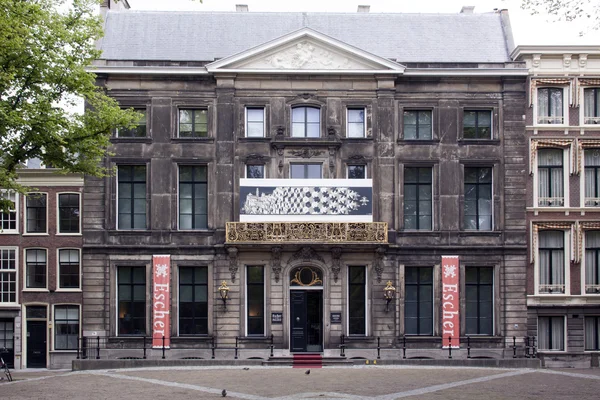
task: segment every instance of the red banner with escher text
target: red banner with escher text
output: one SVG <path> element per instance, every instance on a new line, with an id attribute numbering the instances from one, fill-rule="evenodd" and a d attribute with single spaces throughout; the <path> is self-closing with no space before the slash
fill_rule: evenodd
<path id="1" fill-rule="evenodd" d="M 460 327 L 459 310 L 459 256 L 442 256 L 442 347 L 447 349 L 450 345 L 453 348 L 459 348 Z"/>
<path id="2" fill-rule="evenodd" d="M 159 348 L 163 346 L 163 336 L 165 337 L 164 346 L 169 348 L 170 344 L 170 255 L 153 255 L 153 293 L 152 300 L 153 305 L 152 340 L 152 348 Z"/>

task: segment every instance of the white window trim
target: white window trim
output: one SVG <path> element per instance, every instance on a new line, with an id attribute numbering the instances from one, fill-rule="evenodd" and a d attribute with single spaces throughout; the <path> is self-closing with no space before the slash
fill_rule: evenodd
<path id="1" fill-rule="evenodd" d="M 20 290 L 19 281 L 19 277 L 20 263 L 19 265 L 20 257 L 19 248 L 16 246 L 0 246 L 0 250 L 14 250 L 15 254 L 15 270 L 7 269 L 3 269 L 2 272 L 15 272 L 15 302 L 0 302 L 0 310 L 4 307 L 13 307 L 19 305 L 19 296 Z"/>
<path id="2" fill-rule="evenodd" d="M 195 107 L 177 107 L 177 125 L 176 129 L 177 135 L 176 139 L 193 140 L 199 140 L 206 139 L 210 137 L 209 111 L 208 105 L 205 107 L 199 106 Z M 180 112 L 183 110 L 202 110 L 206 111 L 207 117 L 207 137 L 184 137 L 180 136 Z"/>
<path id="3" fill-rule="evenodd" d="M 58 192 L 56 195 L 56 236 L 82 236 L 82 196 L 80 192 Z M 79 201 L 79 233 L 60 233 L 60 194 L 74 194 L 78 195 Z"/>
<path id="4" fill-rule="evenodd" d="M 367 164 L 357 163 L 349 163 L 347 164 L 346 165 L 346 179 L 350 179 L 348 176 L 350 166 L 364 166 L 365 170 L 365 177 L 362 179 L 369 179 L 368 176 L 368 168 Z"/>
<path id="5" fill-rule="evenodd" d="M 564 350 L 559 350 L 537 349 L 545 353 L 564 353 L 568 352 L 568 343 L 567 336 L 568 332 L 567 327 L 567 319 L 565 315 L 538 315 L 536 319 L 536 330 L 538 334 L 538 339 L 540 334 L 539 325 L 539 317 L 563 317 L 563 346 Z M 538 347 L 539 345 L 539 339 L 538 341 Z"/>
<path id="6" fill-rule="evenodd" d="M 559 127 L 564 127 L 569 125 L 569 94 L 570 86 L 565 86 L 560 84 L 558 85 L 552 85 L 536 86 L 536 90 L 534 90 L 533 109 L 533 125 L 536 126 Z M 563 124 L 542 124 L 538 123 L 538 90 L 546 88 L 561 88 L 563 91 Z"/>
<path id="7" fill-rule="evenodd" d="M 586 124 L 585 121 L 585 97 L 584 95 L 585 89 L 595 89 L 600 90 L 600 87 L 588 86 L 584 86 L 586 87 L 580 87 L 579 92 L 579 100 L 580 98 L 579 105 L 579 125 L 582 126 L 589 127 L 593 127 L 597 129 L 600 129 L 600 122 L 597 124 Z"/>
<path id="8" fill-rule="evenodd" d="M 567 148 L 562 149 L 560 148 L 554 148 L 557 149 L 563 150 L 563 165 L 562 163 L 563 171 L 563 205 L 559 207 L 539 206 L 539 172 L 538 174 L 539 166 L 539 151 L 547 148 L 536 149 L 536 156 L 533 177 L 533 183 L 534 187 L 533 194 L 533 208 L 547 209 L 550 210 L 564 208 L 568 208 L 570 204 L 570 194 L 569 179 L 572 168 L 570 155 L 572 144 Z"/>
<path id="9" fill-rule="evenodd" d="M 266 169 L 264 164 L 244 164 L 244 178 L 249 179 L 266 179 Z M 261 166 L 263 169 L 263 178 L 249 178 L 247 175 L 249 165 L 250 166 Z"/>
<path id="10" fill-rule="evenodd" d="M 245 106 L 244 113 L 244 121 L 245 133 L 245 137 L 250 138 L 262 138 L 266 137 L 265 133 L 266 129 L 266 110 L 264 106 L 253 106 L 247 105 L 249 106 Z M 249 136 L 248 131 L 249 133 L 248 126 L 248 109 L 262 109 L 263 113 L 262 124 L 263 122 L 263 128 L 262 135 L 260 136 Z"/>
<path id="11" fill-rule="evenodd" d="M 359 106 L 355 107 L 350 106 L 346 108 L 346 138 L 355 139 L 367 138 L 366 137 L 366 125 L 367 121 L 366 114 L 366 109 L 367 108 Z M 349 119 L 351 109 L 352 110 L 362 110 L 364 118 L 363 119 L 363 131 L 361 136 L 351 136 L 349 135 L 350 129 L 349 130 L 350 123 Z"/>
<path id="12" fill-rule="evenodd" d="M 545 229 L 537 231 L 538 237 L 536 243 L 534 265 L 534 294 L 537 296 L 553 297 L 566 296 L 570 296 L 570 270 L 571 256 L 570 258 L 571 250 L 571 230 L 559 229 Z M 563 231 L 564 235 L 564 270 L 565 292 L 553 294 L 539 292 L 540 276 L 539 278 L 540 268 L 539 243 L 539 233 L 547 230 L 558 231 Z"/>
<path id="13" fill-rule="evenodd" d="M 290 114 L 290 119 L 289 123 L 290 129 L 290 138 L 318 139 L 322 137 L 322 127 L 323 123 L 322 118 L 323 118 L 322 113 L 322 107 L 314 105 L 308 104 L 298 104 L 291 107 Z M 319 135 L 316 137 L 310 137 L 306 135 L 306 130 L 304 136 L 296 136 L 292 133 L 294 132 L 293 127 L 294 122 L 293 117 L 293 110 L 297 108 L 309 108 L 315 109 L 319 111 L 319 124 L 318 131 Z M 305 128 L 307 128 L 308 121 L 304 121 Z"/>
<path id="14" fill-rule="evenodd" d="M 82 308 L 81 304 L 75 303 L 56 303 L 51 306 L 52 317 L 51 321 L 54 329 L 52 329 L 53 334 L 51 339 L 52 341 L 52 345 L 51 347 L 53 352 L 70 353 L 75 353 L 79 350 L 75 349 L 71 350 L 72 349 L 56 349 L 56 330 L 55 311 L 56 307 L 67 306 L 77 306 L 79 311 L 78 313 L 79 327 L 78 338 L 82 337 Z"/>
<path id="15" fill-rule="evenodd" d="M 244 269 L 245 277 L 245 289 L 244 312 L 244 331 L 246 336 L 253 336 L 260 337 L 257 335 L 250 335 L 248 331 L 248 271 L 248 267 L 261 267 L 263 270 L 263 332 L 263 336 L 267 337 L 267 280 L 266 267 L 263 265 L 245 265 L 245 271 Z"/>
<path id="16" fill-rule="evenodd" d="M 369 285 L 369 271 L 367 265 L 351 265 L 347 264 L 346 267 L 346 313 L 346 321 L 345 331 L 347 336 L 360 337 L 368 337 L 370 333 L 369 330 L 369 293 L 368 289 Z M 355 335 L 357 334 L 350 335 L 349 328 L 350 313 L 349 300 L 350 292 L 349 294 L 350 279 L 350 275 L 349 271 L 350 267 L 363 267 L 365 272 L 365 285 L 364 283 L 365 291 L 365 335 Z"/>
<path id="17" fill-rule="evenodd" d="M 62 247 L 56 249 L 56 292 L 82 292 L 82 251 L 80 248 L 72 247 Z M 61 250 L 77 250 L 79 254 L 79 288 L 60 288 L 60 253 Z"/>
<path id="18" fill-rule="evenodd" d="M 585 320 L 588 318 L 600 317 L 600 315 L 596 314 L 591 314 L 593 315 L 584 315 L 583 331 L 584 337 L 583 343 L 584 345 L 584 352 L 587 353 L 596 353 L 599 351 L 597 350 L 586 350 L 586 344 L 587 336 L 586 338 Z"/>
<path id="19" fill-rule="evenodd" d="M 585 296 L 589 296 L 593 298 L 597 298 L 600 297 L 600 293 L 587 293 L 585 288 L 586 284 L 586 240 L 587 232 L 596 230 L 594 229 L 587 230 L 583 230 L 581 247 L 582 246 L 580 266 L 580 295 Z"/>
<path id="20" fill-rule="evenodd" d="M 10 194 L 14 195 L 14 200 L 15 208 L 14 206 L 15 218 L 15 229 L 8 229 L 4 230 L 0 228 L 0 235 L 19 234 L 20 219 L 20 215 L 19 202 L 21 197 L 19 193 L 7 190 L 0 190 L 0 193 L 8 199 L 10 200 Z"/>
<path id="21" fill-rule="evenodd" d="M 49 292 L 48 286 L 49 281 L 49 266 L 48 262 L 49 258 L 49 252 L 48 248 L 40 247 L 29 247 L 23 249 L 23 269 L 24 273 L 23 286 L 23 292 Z M 26 287 L 27 283 L 27 251 L 29 250 L 44 250 L 46 253 L 46 280 L 45 287 L 41 288 L 30 288 Z"/>
<path id="22" fill-rule="evenodd" d="M 46 321 L 46 324 L 49 320 L 49 304 L 41 302 L 33 302 L 31 303 L 23 304 L 21 313 L 22 317 L 22 332 L 21 339 L 22 359 L 22 365 L 27 365 L 28 361 L 27 356 L 28 353 L 27 348 L 27 337 L 28 323 L 29 319 L 27 317 L 27 307 L 46 307 L 46 317 L 42 319 L 43 318 L 32 318 L 32 320 L 37 321 Z M 48 345 L 50 338 L 50 329 L 46 328 L 46 362 L 48 367 L 50 360 L 49 356 L 50 350 L 50 346 Z"/>
<path id="23" fill-rule="evenodd" d="M 49 215 L 50 197 L 48 192 L 27 192 L 24 198 L 24 217 L 23 236 L 49 236 Z M 38 194 L 42 195 L 42 194 L 46 196 L 46 228 L 45 232 L 28 232 L 27 227 L 27 196 L 31 194 Z"/>

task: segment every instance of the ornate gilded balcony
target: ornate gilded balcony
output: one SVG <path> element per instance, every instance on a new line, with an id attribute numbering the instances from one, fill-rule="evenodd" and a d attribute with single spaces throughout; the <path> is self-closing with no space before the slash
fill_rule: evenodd
<path id="1" fill-rule="evenodd" d="M 230 244 L 239 243 L 255 244 L 264 243 L 345 243 L 384 244 L 388 243 L 388 228 L 387 223 L 381 222 L 227 222 L 226 227 L 226 243 Z"/>

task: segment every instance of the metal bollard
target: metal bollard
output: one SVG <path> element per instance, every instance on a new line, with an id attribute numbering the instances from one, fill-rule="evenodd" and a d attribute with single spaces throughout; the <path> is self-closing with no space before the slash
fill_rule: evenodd
<path id="1" fill-rule="evenodd" d="M 100 359 L 100 338 L 101 337 L 97 336 L 96 351 L 96 359 Z"/>
<path id="2" fill-rule="evenodd" d="M 470 340 L 470 336 L 467 336 L 467 358 L 470 359 L 471 357 L 471 353 Z"/>
<path id="3" fill-rule="evenodd" d="M 234 359 L 238 359 L 238 338 L 236 335 L 235 342 L 235 348 Z"/>
<path id="4" fill-rule="evenodd" d="M 532 358 L 536 358 L 537 357 L 536 344 L 536 336 L 532 336 Z"/>
<path id="5" fill-rule="evenodd" d="M 382 358 L 380 356 L 380 349 L 381 351 L 380 344 L 380 337 L 377 337 L 377 359 L 378 359 Z"/>
<path id="6" fill-rule="evenodd" d="M 147 355 L 146 342 L 146 336 L 144 336 L 143 339 L 143 359 L 147 359 Z"/>
<path id="7" fill-rule="evenodd" d="M 403 359 L 406 359 L 406 336 L 403 336 Z"/>
<path id="8" fill-rule="evenodd" d="M 165 359 L 165 337 L 163 334 L 162 339 L 162 359 Z"/>
<path id="9" fill-rule="evenodd" d="M 80 355 L 81 345 L 82 338 L 79 338 L 78 336 L 77 345 L 77 350 L 76 359 L 80 359 Z"/>
<path id="10" fill-rule="evenodd" d="M 451 347 L 452 340 L 451 342 L 452 338 L 451 335 L 448 339 L 449 343 L 448 350 L 449 350 L 449 354 L 448 358 L 451 359 L 452 359 L 452 345 Z"/>
<path id="11" fill-rule="evenodd" d="M 215 338 L 213 335 L 212 339 L 211 352 L 211 359 L 215 359 Z"/>
<path id="12" fill-rule="evenodd" d="M 340 357 L 345 357 L 345 335 L 343 334 L 341 334 L 340 339 Z"/>
<path id="13" fill-rule="evenodd" d="M 513 336 L 513 358 L 516 358 L 517 357 L 516 350 L 516 336 Z"/>

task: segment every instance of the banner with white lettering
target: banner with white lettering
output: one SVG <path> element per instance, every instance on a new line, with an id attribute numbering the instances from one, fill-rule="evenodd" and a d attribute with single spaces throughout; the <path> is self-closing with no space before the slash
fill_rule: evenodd
<path id="1" fill-rule="evenodd" d="M 152 329 L 153 333 L 152 348 L 159 348 L 163 346 L 163 336 L 165 337 L 164 346 L 170 347 L 170 255 L 153 255 L 153 320 Z"/>
<path id="2" fill-rule="evenodd" d="M 459 256 L 442 256 L 442 345 L 444 349 L 450 346 L 453 348 L 459 348 L 460 327 L 459 310 Z"/>

